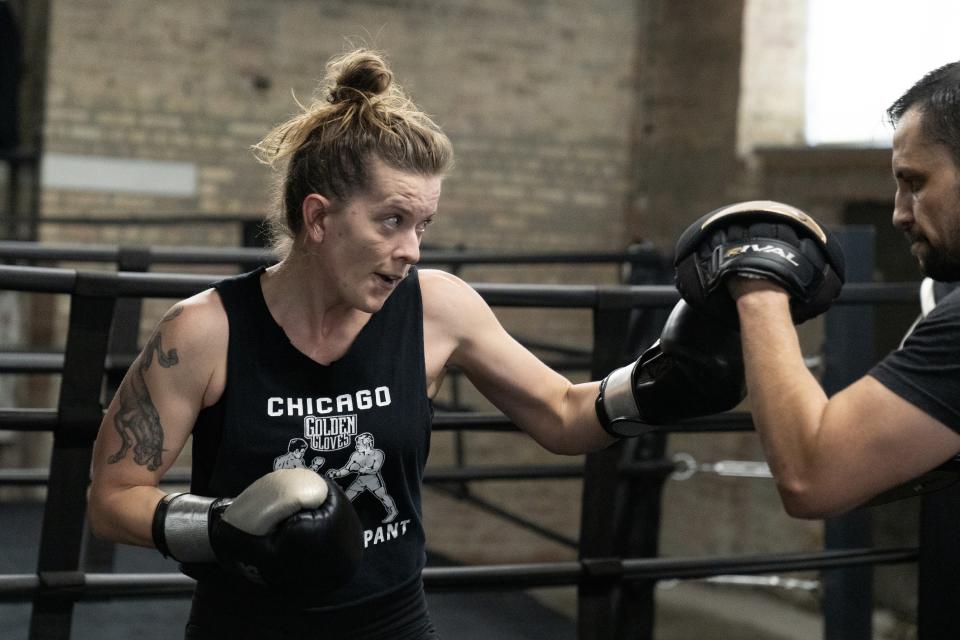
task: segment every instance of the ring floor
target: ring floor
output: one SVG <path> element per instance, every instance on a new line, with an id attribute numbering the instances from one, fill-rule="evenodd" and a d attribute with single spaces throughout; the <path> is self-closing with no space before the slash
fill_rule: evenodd
<path id="1" fill-rule="evenodd" d="M 814 640 L 821 637 L 819 619 L 756 594 L 718 592 L 702 585 L 681 583 L 677 588 L 663 590 L 658 593 L 657 626 L 655 636 L 658 640 L 683 640 L 689 638 L 728 638 L 740 640 Z M 574 640 L 576 636 L 576 597 L 574 588 L 537 590 L 536 597 L 523 592 L 428 593 L 428 602 L 435 625 L 444 640 Z M 190 601 L 184 598 L 121 600 L 79 603 L 75 606 L 71 636 L 72 640 L 168 639 L 182 637 Z M 0 574 L 21 574 L 35 572 L 42 511 L 42 504 L 14 502 L 0 504 Z M 116 572 L 153 572 L 176 571 L 176 564 L 163 558 L 153 550 L 118 545 L 115 560 Z M 30 603 L 0 603 L 0 640 L 26 640 L 29 635 Z M 440 564 L 442 559 L 431 558 L 431 563 Z"/>

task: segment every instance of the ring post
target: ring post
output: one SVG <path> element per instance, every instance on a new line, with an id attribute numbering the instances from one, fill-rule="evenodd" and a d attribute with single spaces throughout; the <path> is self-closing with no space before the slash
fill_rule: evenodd
<path id="1" fill-rule="evenodd" d="M 918 578 L 918 640 L 953 640 L 960 637 L 960 618 L 955 611 L 960 600 L 960 502 L 960 483 L 949 488 L 922 496 L 920 519 Z"/>
<path id="2" fill-rule="evenodd" d="M 624 441 L 620 441 L 603 450 L 588 454 L 585 459 L 583 480 L 579 559 L 585 568 L 590 561 L 616 557 L 615 519 L 617 514 L 614 504 L 618 486 L 617 470 L 623 453 Z M 578 585 L 577 637 L 581 640 L 615 639 L 615 608 L 620 599 L 621 585 L 619 581 L 601 579 L 599 575 L 596 579 L 586 579 Z M 628 309 L 604 309 L 604 296 L 599 295 L 593 310 L 593 333 L 594 345 L 591 368 L 591 377 L 596 380 L 622 364 L 622 341 L 627 325 Z"/>
<path id="3" fill-rule="evenodd" d="M 77 586 L 84 580 L 80 569 L 80 556 L 93 443 L 102 418 L 103 407 L 101 401 L 105 360 L 111 323 L 113 319 L 118 279 L 116 273 L 78 273 L 71 298 L 69 323 L 53 447 L 50 464 L 50 474 L 41 532 L 37 571 L 41 585 L 51 588 Z M 29 635 L 31 639 L 69 639 L 74 605 L 73 599 L 42 591 L 35 596 L 31 614 Z"/>
<path id="4" fill-rule="evenodd" d="M 660 521 L 660 498 L 664 478 L 633 477 L 622 471 L 637 459 L 662 458 L 665 438 L 662 434 L 622 440 L 605 449 L 585 456 L 579 555 L 584 571 L 584 579 L 578 586 L 577 637 L 581 640 L 607 640 L 623 638 L 651 638 L 654 626 L 654 581 L 635 581 L 624 584 L 620 571 L 600 570 L 605 567 L 619 566 L 619 559 L 626 557 L 656 557 Z M 599 288 L 593 312 L 594 345 L 591 368 L 592 379 L 598 379 L 634 358 L 624 347 L 629 327 L 632 308 L 617 290 Z"/>
<path id="5" fill-rule="evenodd" d="M 116 357 L 136 353 L 138 349 L 139 331 L 142 313 L 143 299 L 139 297 L 123 297 L 115 301 L 114 314 L 109 335 L 108 352 L 110 356 Z M 111 542 L 94 537 L 86 527 L 83 544 L 83 567 L 88 572 L 109 572 L 113 571 L 116 546 Z M 123 272 L 149 272 L 152 261 L 152 253 L 149 247 L 132 246 L 127 248 L 122 246 L 118 248 L 117 270 Z M 119 387 L 126 372 L 121 369 L 111 368 L 106 374 L 106 384 L 105 397 L 111 398 Z"/>
<path id="6" fill-rule="evenodd" d="M 874 309 L 866 305 L 834 306 L 825 316 L 825 366 L 822 384 L 828 395 L 832 395 L 866 374 L 875 361 L 874 330 Z M 865 566 L 823 572 L 823 590 L 824 640 L 869 640 L 872 636 L 872 597 L 873 571 L 871 566 Z M 846 257 L 846 283 L 872 281 L 875 261 L 875 232 L 871 226 L 857 225 L 838 228 L 836 235 Z M 872 541 L 872 517 L 869 509 L 860 509 L 825 521 L 824 544 L 828 550 L 871 547 Z"/>

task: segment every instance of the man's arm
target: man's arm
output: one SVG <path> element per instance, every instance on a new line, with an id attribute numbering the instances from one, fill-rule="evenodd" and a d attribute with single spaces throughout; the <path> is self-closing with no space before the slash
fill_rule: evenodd
<path id="1" fill-rule="evenodd" d="M 804 364 L 789 307 L 789 298 L 783 290 L 765 280 L 737 279 L 731 281 L 731 291 L 737 301 L 751 411 L 784 504 L 791 516 L 815 518 L 847 511 L 882 491 L 905 482 L 929 470 L 960 452 L 960 435 L 885 387 L 870 375 L 864 377 L 829 399 Z"/>

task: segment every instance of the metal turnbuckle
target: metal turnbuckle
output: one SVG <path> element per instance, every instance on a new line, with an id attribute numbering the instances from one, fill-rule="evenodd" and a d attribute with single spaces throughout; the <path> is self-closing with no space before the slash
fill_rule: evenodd
<path id="1" fill-rule="evenodd" d="M 753 587 L 814 592 L 818 592 L 822 586 L 819 580 L 806 579 L 774 575 L 767 576 L 745 575 L 721 575 L 689 580 L 685 582 L 697 582 L 729 586 Z M 681 580 L 664 580 L 657 583 L 658 588 L 665 589 L 671 589 L 681 585 Z"/>
<path id="2" fill-rule="evenodd" d="M 723 460 L 711 463 L 698 463 L 692 455 L 684 452 L 678 452 L 671 458 L 677 469 L 669 476 L 675 480 L 687 480 L 697 473 L 708 473 L 727 477 L 772 478 L 768 463 L 759 461 Z"/>

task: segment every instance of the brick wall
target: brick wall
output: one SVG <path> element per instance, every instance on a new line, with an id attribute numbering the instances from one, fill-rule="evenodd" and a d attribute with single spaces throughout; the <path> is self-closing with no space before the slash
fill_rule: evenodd
<path id="1" fill-rule="evenodd" d="M 637 39 L 638 47 L 636 74 L 637 108 L 633 133 L 635 145 L 632 190 L 627 224 L 631 233 L 670 249 L 685 226 L 704 213 L 733 200 L 738 167 L 735 151 L 736 129 L 741 61 L 742 1 L 706 0 L 699 2 L 671 2 L 667 0 L 651 0 L 642 3 Z"/>
<path id="2" fill-rule="evenodd" d="M 248 151 L 271 126 L 296 110 L 294 98 L 309 99 L 330 57 L 363 42 L 386 51 L 400 82 L 449 134 L 456 150 L 457 168 L 445 183 L 440 217 L 426 238 L 432 245 L 524 251 L 622 249 L 629 243 L 623 221 L 629 169 L 634 3 L 615 0 L 536 2 L 357 1 L 349 3 L 243 0 L 198 3 L 186 0 L 171 2 L 53 1 L 45 142 L 47 152 L 193 164 L 196 170 L 196 193 L 187 197 L 54 188 L 42 190 L 44 216 L 160 215 L 181 213 L 262 215 L 270 205 L 271 175 Z M 41 239 L 54 241 L 235 245 L 241 241 L 237 226 L 149 227 L 84 227 L 48 224 L 41 227 Z M 615 268 L 546 269 L 532 276 L 560 282 L 615 282 Z M 561 342 L 589 340 L 589 325 L 557 321 L 542 313 L 522 325 L 539 327 L 552 323 Z M 465 277 L 479 280 L 530 281 L 531 271 L 499 268 L 467 271 Z"/>
<path id="3" fill-rule="evenodd" d="M 323 75 L 326 59 L 349 48 L 348 38 L 387 51 L 399 81 L 451 136 L 457 156 L 457 168 L 445 183 L 439 219 L 426 238 L 432 245 L 520 251 L 623 249 L 630 242 L 623 225 L 630 169 L 636 3 L 615 0 L 541 2 L 413 0 L 349 2 L 233 0 L 228 2 L 53 0 L 44 150 L 49 153 L 194 165 L 196 193 L 178 196 L 47 187 L 42 191 L 42 213 L 45 217 L 232 213 L 260 215 L 268 208 L 271 177 L 248 150 L 275 123 L 297 110 L 292 94 L 305 101 Z M 526 535 L 498 520 L 435 496 L 425 506 L 434 548 L 472 560 L 495 559 L 504 539 Z M 46 224 L 40 229 L 43 241 L 237 245 L 240 232 L 227 226 L 157 227 Z M 504 483 L 491 483 L 476 490 L 493 501 L 534 492 L 521 510 L 573 536 L 579 522 L 579 485 L 573 481 L 512 487 L 503 495 Z M 508 310 L 498 313 L 510 330 L 544 340 L 589 347 L 591 326 L 588 313 Z M 465 269 L 463 276 L 472 281 L 612 283 L 619 277 L 614 267 L 494 267 Z M 521 436 L 476 436 L 468 441 L 469 460 L 544 461 L 552 458 Z M 530 541 L 514 546 L 510 558 L 542 559 L 568 557 L 570 553 L 526 533 Z M 450 464 L 453 456 L 452 436 L 436 434 L 430 464 Z M 142 331 L 148 332 L 161 308 L 151 304 Z"/>
<path id="4" fill-rule="evenodd" d="M 629 114 L 632 102 L 630 79 L 634 14 L 633 4 L 608 0 L 553 2 L 409 2 L 363 1 L 344 3 L 233 1 L 212 3 L 87 0 L 53 3 L 46 151 L 113 157 L 189 162 L 197 165 L 197 194 L 187 198 L 140 197 L 46 189 L 43 202 L 44 214 L 198 212 L 262 213 L 269 203 L 267 173 L 247 151 L 270 126 L 296 109 L 290 92 L 308 99 L 329 57 L 348 48 L 347 39 L 363 40 L 388 52 L 399 80 L 448 132 L 456 147 L 458 167 L 446 183 L 442 206 L 445 220 L 430 231 L 432 243 L 504 248 L 602 249 L 625 247 L 621 221 L 627 179 Z M 63 238 L 72 232 L 50 228 L 44 238 Z"/>
<path id="5" fill-rule="evenodd" d="M 749 160 L 753 150 L 760 146 L 804 144 L 805 109 L 806 17 L 806 0 L 751 0 L 744 5 L 743 50 L 740 80 L 740 94 L 737 139 L 738 153 Z"/>

